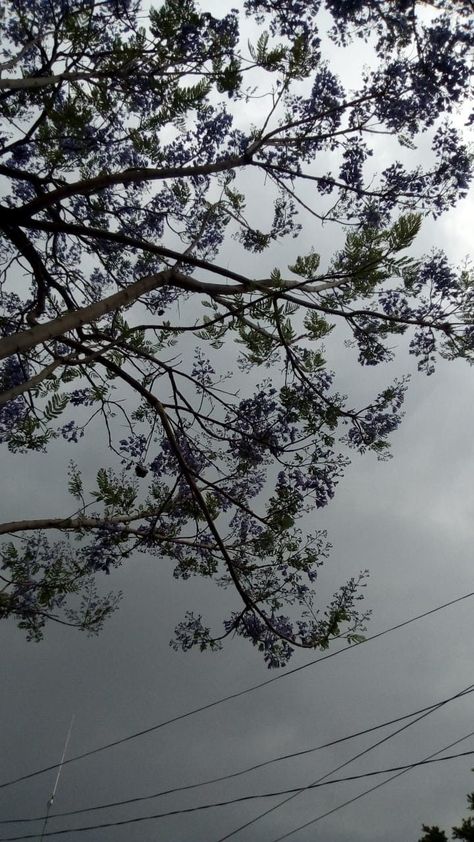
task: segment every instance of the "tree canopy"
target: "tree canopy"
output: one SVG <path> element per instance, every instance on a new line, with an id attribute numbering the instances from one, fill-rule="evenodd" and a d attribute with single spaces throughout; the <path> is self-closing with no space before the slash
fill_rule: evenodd
<path id="1" fill-rule="evenodd" d="M 474 347 L 473 275 L 468 266 L 455 268 L 439 249 L 419 258 L 410 249 L 424 220 L 439 216 L 468 193 L 473 160 L 460 127 L 471 91 L 472 3 L 465 0 L 241 0 L 219 18 L 192 0 L 169 0 L 155 7 L 132 0 L 9 0 L 1 8 L 0 115 L 0 232 L 0 442 L 15 454 L 54 449 L 65 458 L 64 474 L 74 510 L 2 524 L 0 616 L 15 617 L 30 638 L 40 638 L 48 618 L 96 632 L 119 598 L 96 591 L 96 579 L 139 551 L 173 561 L 175 578 L 203 576 L 235 589 L 239 602 L 218 632 L 192 611 L 176 628 L 175 646 L 216 649 L 232 633 L 250 639 L 271 667 L 283 665 L 296 647 L 324 649 L 335 636 L 358 642 L 368 614 L 359 608 L 367 571 L 355 572 L 326 605 L 317 604 L 318 571 L 331 549 L 323 530 L 308 535 L 298 522 L 304 514 L 329 504 L 353 450 L 386 458 L 390 435 L 400 423 L 407 378 L 396 379 L 361 407 L 337 390 L 336 376 L 326 361 L 324 341 L 347 341 L 362 367 L 388 364 L 405 341 L 421 372 L 432 374 L 437 357 L 472 359 Z M 345 87 L 333 62 L 359 43 L 373 60 Z M 93 482 L 81 469 L 88 438 L 96 439 L 101 424 L 108 450 Z M 330 259 L 318 255 L 318 241 L 336 238 L 334 226 L 344 234 Z M 314 247 L 299 255 L 297 237 L 314 229 Z"/>
<path id="2" fill-rule="evenodd" d="M 474 839 L 474 822 L 471 816 L 462 820 L 461 825 L 452 827 L 451 839 L 456 839 L 465 840 L 465 842 L 472 842 Z M 445 832 L 437 826 L 422 825 L 422 829 L 425 834 L 420 838 L 419 842 L 448 842 L 448 837 Z M 469 808 L 472 812 L 474 808 L 474 793 L 471 793 L 467 798 Z"/>

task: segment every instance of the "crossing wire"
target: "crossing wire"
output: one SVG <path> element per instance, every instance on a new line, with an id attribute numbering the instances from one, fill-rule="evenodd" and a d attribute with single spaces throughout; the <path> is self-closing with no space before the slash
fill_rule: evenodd
<path id="1" fill-rule="evenodd" d="M 309 748 L 276 757 L 228 774 L 195 783 L 167 789 L 152 794 L 125 799 L 73 810 L 50 813 L 49 819 L 63 818 L 86 813 L 119 807 L 150 800 L 171 794 L 186 791 L 236 778 L 284 760 L 297 758 L 327 748 L 340 744 L 414 717 L 419 717 L 413 722 L 408 724 L 405 728 L 427 715 L 457 699 L 470 695 L 474 692 L 474 685 L 470 685 L 463 690 L 449 697 L 431 705 L 340 738 Z M 21 824 L 44 821 L 45 816 L 35 816 L 37 817 L 1 819 L 0 825 Z M 335 773 L 348 764 L 398 733 L 403 729 L 398 730 L 330 772 L 325 777 Z M 234 834 L 248 825 L 244 825 L 233 832 Z M 256 821 L 268 813 L 265 813 L 255 819 Z"/>
<path id="2" fill-rule="evenodd" d="M 281 842 L 293 835 L 297 832 L 311 826 L 324 818 L 357 801 L 374 791 L 379 789 L 409 771 L 410 768 L 397 771 L 398 772 L 387 779 L 373 786 L 352 798 L 321 814 L 288 832 L 271 841 L 272 842 Z M 471 736 L 474 736 L 474 732 L 471 733 L 447 745 L 425 758 L 424 762 L 428 763 L 439 754 L 457 745 Z"/>
<path id="3" fill-rule="evenodd" d="M 366 755 L 379 746 L 387 742 L 397 735 L 443 707 L 448 702 L 441 702 L 436 706 L 418 716 L 410 722 L 402 726 L 361 751 L 311 783 L 315 785 L 320 783 L 357 760 Z M 255 824 L 263 818 L 279 809 L 302 793 L 306 791 L 307 787 L 303 787 L 300 791 L 292 794 L 278 803 L 217 840 L 217 842 L 224 842 L 234 836 L 241 831 Z M 452 698 L 460 698 L 472 691 L 474 685 L 470 685 Z"/>
<path id="4" fill-rule="evenodd" d="M 474 596 L 473 591 L 437 606 L 368 637 L 363 641 L 347 645 L 338 650 L 334 651 L 266 680 L 175 716 L 149 727 L 69 758 L 64 761 L 65 766 L 151 733 L 192 716 L 241 697 L 323 662 L 355 648 L 377 639 L 461 602 Z M 59 764 L 55 763 L 7 781 L 0 783 L 0 789 L 6 788 L 46 773 L 58 768 Z"/>
<path id="5" fill-rule="evenodd" d="M 94 830 L 140 823 L 144 821 L 148 821 L 167 817 L 192 813 L 259 799 L 271 798 L 302 791 L 301 786 L 267 793 L 251 794 L 222 801 L 218 801 L 193 807 L 171 810 L 151 815 L 73 828 L 67 828 L 46 832 L 45 838 L 71 833 L 79 833 Z M 408 771 L 414 768 L 464 757 L 470 757 L 474 756 L 474 749 L 439 758 L 426 759 L 408 764 L 370 771 L 328 781 L 308 785 L 304 788 L 308 791 L 337 784 L 359 780 L 393 772 L 401 772 Z M 20 842 L 31 839 L 37 839 L 38 833 L 9 837 L 0 837 L 0 842 Z M 456 741 L 458 743 L 474 735 L 473 731 Z M 439 753 L 447 748 L 446 747 L 436 752 Z"/>

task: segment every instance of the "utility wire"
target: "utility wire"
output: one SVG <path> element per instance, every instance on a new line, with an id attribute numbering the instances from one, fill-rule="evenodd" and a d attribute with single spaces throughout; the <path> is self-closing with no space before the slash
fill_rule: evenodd
<path id="1" fill-rule="evenodd" d="M 373 750 L 441 708 L 448 702 L 442 702 L 428 710 L 422 713 L 410 722 L 402 726 L 359 752 L 320 777 L 313 781 L 311 785 L 317 785 L 342 769 L 364 756 Z M 303 787 L 300 791 L 292 794 L 268 809 L 219 839 L 217 842 L 224 842 L 234 836 L 241 831 L 249 827 L 271 813 L 279 809 L 302 793 L 306 791 L 307 787 Z M 472 691 L 474 685 L 470 685 L 452 698 L 459 698 Z"/>
<path id="2" fill-rule="evenodd" d="M 64 761 L 64 766 L 75 762 L 148 734 L 224 703 L 238 698 L 274 683 L 315 665 L 381 637 L 474 596 L 474 591 L 463 595 L 381 631 L 373 635 L 367 637 L 362 641 L 347 645 L 340 649 L 322 656 L 264 681 L 223 697 L 201 706 L 192 709 L 154 725 L 88 751 L 71 757 Z M 0 790 L 58 768 L 59 764 L 53 764 L 22 776 L 0 783 Z"/>
<path id="3" fill-rule="evenodd" d="M 123 800 L 115 801 L 69 811 L 63 811 L 49 814 L 50 819 L 67 817 L 141 802 L 221 782 L 241 776 L 281 761 L 295 758 L 325 749 L 373 732 L 416 716 L 419 718 L 408 725 L 415 724 L 421 718 L 451 702 L 474 692 L 474 684 L 452 696 L 431 705 L 396 718 L 314 747 L 283 755 L 278 756 L 232 773 L 190 784 L 164 790 L 145 796 L 139 796 Z M 37 822 L 44 821 L 45 815 L 27 818 L 0 819 L 0 825 L 4 825 Z M 323 777 L 327 777 L 362 755 L 357 755 Z M 361 753 L 363 754 L 396 734 L 392 734 Z M 257 821 L 263 815 L 253 820 Z"/>
<path id="4" fill-rule="evenodd" d="M 271 842 L 281 842 L 281 840 L 289 838 L 291 835 L 312 825 L 326 817 L 359 800 L 374 791 L 382 787 L 409 771 L 411 767 L 399 771 L 387 779 L 373 786 L 354 797 L 319 815 L 311 820 L 284 834 Z M 424 763 L 433 762 L 432 758 L 462 742 L 469 737 L 474 735 L 474 731 L 447 745 L 425 758 Z M 439 758 L 442 760 L 446 758 Z"/>
<path id="5" fill-rule="evenodd" d="M 281 790 L 265 793 L 247 795 L 227 800 L 214 802 L 193 807 L 177 809 L 146 816 L 142 816 L 124 820 L 50 831 L 45 834 L 45 838 L 61 835 L 67 833 L 78 833 L 87 831 L 140 823 L 146 821 L 201 811 L 259 799 L 276 797 L 301 791 L 301 786 L 289 789 Z M 380 769 L 315 784 L 308 785 L 305 789 L 309 790 L 362 779 L 392 772 L 405 772 L 414 768 L 464 757 L 470 757 L 474 756 L 474 749 L 439 758 L 427 759 L 409 764 Z M 0 842 L 21 842 L 22 840 L 37 839 L 37 833 L 11 837 L 1 837 Z M 474 731 L 457 740 L 457 744 L 474 735 Z M 446 747 L 435 753 L 446 750 Z"/>

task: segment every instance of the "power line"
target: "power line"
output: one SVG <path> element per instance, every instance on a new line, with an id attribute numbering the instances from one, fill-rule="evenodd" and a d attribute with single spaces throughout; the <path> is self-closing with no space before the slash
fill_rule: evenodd
<path id="1" fill-rule="evenodd" d="M 228 774 L 195 783 L 167 789 L 145 796 L 139 796 L 131 798 L 68 811 L 63 811 L 49 814 L 50 819 L 67 817 L 141 802 L 229 780 L 247 774 L 283 760 L 292 759 L 325 749 L 373 732 L 416 716 L 419 718 L 403 727 L 407 728 L 429 714 L 453 701 L 474 693 L 474 684 L 449 697 L 431 705 L 340 738 L 309 748 L 276 757 Z M 324 778 L 329 776 L 401 731 L 400 729 L 329 772 Z M 45 815 L 27 818 L 0 819 L 0 825 L 27 823 L 44 821 Z M 233 832 L 234 834 L 248 825 L 244 825 Z M 252 821 L 257 821 L 262 815 Z"/>
<path id="2" fill-rule="evenodd" d="M 373 786 L 354 797 L 319 815 L 311 820 L 284 834 L 271 842 L 281 842 L 300 830 L 302 830 L 312 825 L 326 817 L 359 800 L 374 791 L 382 787 L 409 771 L 412 767 L 399 771 L 387 779 Z M 423 762 L 437 762 L 431 760 L 437 755 L 462 742 L 469 737 L 474 735 L 474 732 L 471 733 L 443 747 L 427 757 Z M 447 758 L 439 758 L 442 760 Z"/>
<path id="3" fill-rule="evenodd" d="M 186 808 L 177 809 L 146 816 L 73 828 L 68 828 L 47 832 L 44 838 L 70 833 L 78 833 L 87 831 L 140 823 L 146 821 L 201 811 L 259 799 L 270 798 L 293 793 L 299 793 L 302 789 L 309 790 L 362 779 L 392 772 L 399 772 L 408 771 L 414 768 L 432 764 L 474 755 L 474 749 L 439 758 L 427 759 L 409 764 L 371 771 L 341 778 L 309 785 L 303 788 L 299 787 L 265 793 L 246 795 L 227 800 Z M 11 837 L 1 837 L 0 842 L 20 842 L 20 840 L 37 839 L 37 833 Z M 474 734 L 473 731 L 456 742 L 461 742 Z"/>
<path id="4" fill-rule="evenodd" d="M 473 591 L 435 607 L 375 634 L 367 637 L 362 641 L 347 645 L 340 649 L 322 656 L 264 681 L 200 706 L 141 730 L 65 760 L 64 766 L 97 754 L 101 752 L 148 734 L 224 703 L 238 698 L 274 683 L 315 665 L 381 637 L 474 596 Z M 0 790 L 58 768 L 59 764 L 53 764 L 0 784 Z"/>
<path id="5" fill-rule="evenodd" d="M 439 704 L 424 712 L 415 719 L 392 732 L 356 754 L 312 782 L 312 786 L 318 784 L 362 757 L 420 721 L 441 708 L 448 702 L 440 702 Z M 234 836 L 242 830 L 246 829 L 271 813 L 279 809 L 305 791 L 308 787 L 304 787 L 298 792 L 292 794 L 280 802 L 276 804 L 219 839 L 217 842 L 224 842 Z M 460 698 L 472 691 L 474 685 L 470 685 L 451 698 Z"/>

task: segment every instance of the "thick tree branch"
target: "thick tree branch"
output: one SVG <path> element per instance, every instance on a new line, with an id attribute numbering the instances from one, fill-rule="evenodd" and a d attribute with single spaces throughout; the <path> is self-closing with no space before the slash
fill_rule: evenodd
<path id="1" fill-rule="evenodd" d="M 182 252 L 159 245 L 138 237 L 134 237 L 117 232 L 91 226 L 84 226 L 76 223 L 58 222 L 53 222 L 42 220 L 26 220 L 21 222 L 21 227 L 30 230 L 58 233 L 62 233 L 73 236 L 90 238 L 94 240 L 102 240 L 141 250 L 151 254 L 181 262 L 185 259 L 186 263 L 237 282 L 243 285 L 251 285 L 253 282 L 245 276 L 226 268 L 189 254 L 183 256 Z M 222 291 L 216 287 L 217 292 Z"/>
<path id="2" fill-rule="evenodd" d="M 40 34 L 26 43 L 18 53 L 0 64 L 0 77 L 3 70 L 11 70 L 24 56 L 33 47 L 50 35 L 54 34 L 53 29 Z M 0 78 L 0 88 L 7 87 L 9 86 L 2 83 L 11 81 L 13 80 L 4 80 Z M 26 80 L 17 80 L 21 82 Z"/>
<path id="3" fill-rule="evenodd" d="M 88 81 L 96 81 L 111 80 L 111 74 L 98 71 L 78 71 L 74 72 L 66 72 L 55 74 L 33 77 L 11 78 L 0 78 L 0 90 L 20 91 L 27 90 L 36 90 L 63 82 Z M 125 75 L 125 71 L 120 72 L 120 68 L 114 71 L 114 78 L 120 77 Z"/>
<path id="4" fill-rule="evenodd" d="M 38 324 L 28 330 L 6 337 L 0 341 L 0 359 L 8 357 L 15 353 L 23 352 L 43 342 L 61 337 L 68 333 L 94 321 L 101 317 L 137 300 L 140 296 L 170 282 L 175 274 L 174 270 L 164 270 L 163 272 L 145 277 L 126 288 L 106 298 L 85 307 L 70 311 L 44 324 Z"/>
<path id="5" fill-rule="evenodd" d="M 179 178 L 190 178 L 202 175 L 205 176 L 227 171 L 251 164 L 251 160 L 248 155 L 229 157 L 213 163 L 191 166 L 154 168 L 144 168 L 130 169 L 117 173 L 105 173 L 90 179 L 85 179 L 67 184 L 29 202 L 16 210 L 8 209 L 13 218 L 19 222 L 30 217 L 47 208 L 72 196 L 85 195 L 92 195 L 112 186 L 143 183 Z"/>
<path id="6" fill-rule="evenodd" d="M 284 289 L 294 289 L 312 293 L 318 293 L 341 285 L 350 281 L 353 273 L 327 273 L 321 277 L 321 281 L 305 280 L 279 279 L 278 286 L 272 278 L 252 279 L 218 264 L 153 243 L 147 240 L 95 227 L 84 226 L 74 223 L 52 222 L 45 220 L 29 220 L 21 223 L 21 228 L 49 232 L 55 232 L 113 242 L 139 249 L 163 257 L 176 260 L 178 263 L 182 261 L 212 273 L 238 282 L 239 286 L 206 284 L 195 280 L 196 290 L 213 294 L 239 294 L 251 291 L 262 291 Z M 377 263 L 371 262 L 357 268 L 357 272 L 373 268 Z"/>
<path id="7" fill-rule="evenodd" d="M 76 356 L 57 358 L 35 375 L 23 382 L 0 393 L 0 407 L 5 404 L 26 392 L 29 392 L 50 376 L 58 367 L 71 366 L 86 366 L 97 358 L 101 354 L 103 354 L 111 348 L 115 347 L 115 342 L 103 345 L 98 351 L 90 353 L 89 355 L 82 358 Z"/>
<path id="8" fill-rule="evenodd" d="M 94 530 L 107 528 L 113 525 L 123 525 L 126 534 L 195 548 L 201 546 L 194 538 L 182 538 L 157 531 L 151 527 L 146 529 L 136 528 L 128 528 L 128 524 L 156 516 L 156 510 L 152 509 L 130 515 L 118 515 L 105 518 L 95 517 L 90 517 L 82 515 L 76 517 L 27 519 L 19 521 L 0 523 L 0 535 L 13 534 L 31 531 L 53 530 L 66 531 Z M 216 548 L 206 544 L 201 544 L 207 550 Z"/>
<path id="9" fill-rule="evenodd" d="M 0 534 L 10 534 L 28 531 L 56 529 L 64 531 L 87 529 L 98 529 L 107 525 L 114 524 L 124 524 L 132 522 L 139 519 L 152 516 L 154 512 L 150 511 L 135 515 L 112 516 L 106 519 L 102 518 L 90 517 L 83 516 L 60 518 L 52 518 L 26 519 L 19 521 L 7 522 L 0 524 Z"/>
<path id="10" fill-rule="evenodd" d="M 0 392 L 0 407 L 8 403 L 28 391 L 28 392 L 33 389 L 53 373 L 63 363 L 59 361 L 55 361 L 47 366 L 38 373 L 23 383 L 2 392 Z"/>

